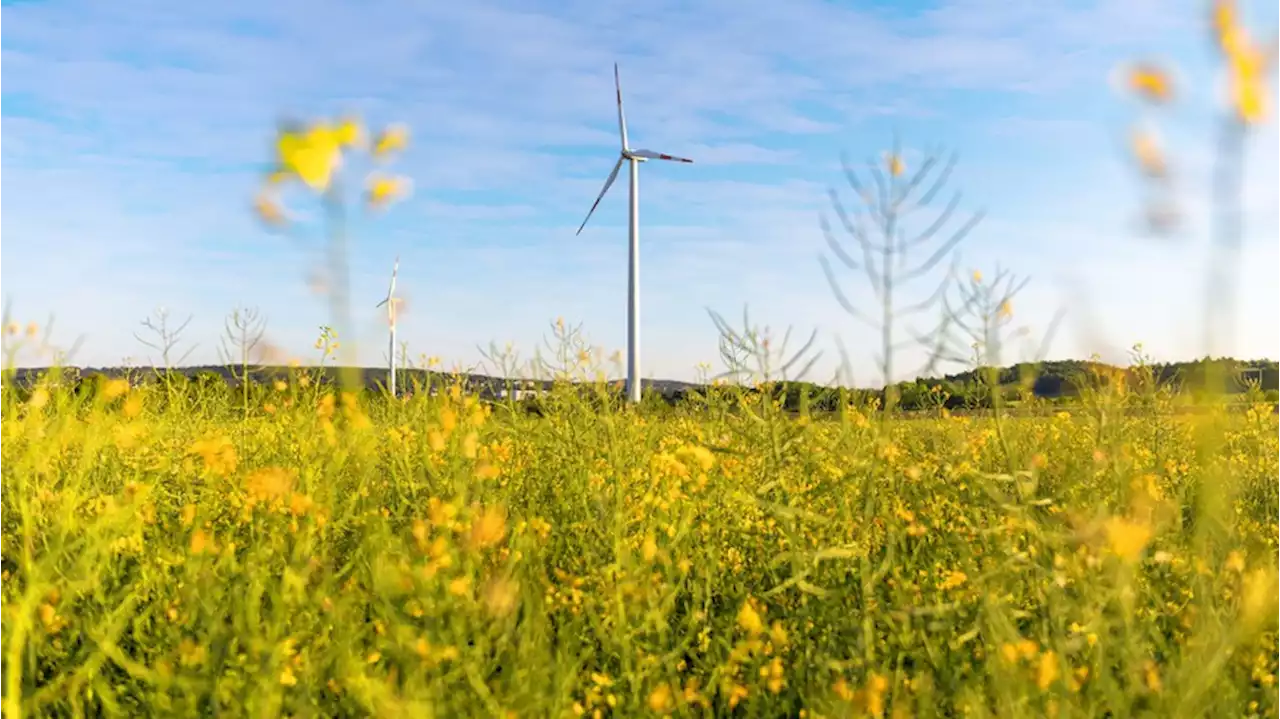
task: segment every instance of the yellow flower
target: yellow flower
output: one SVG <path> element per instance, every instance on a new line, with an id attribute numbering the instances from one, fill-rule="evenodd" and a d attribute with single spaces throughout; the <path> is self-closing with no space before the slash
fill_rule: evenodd
<path id="1" fill-rule="evenodd" d="M 1230 571 L 1239 573 L 1244 571 L 1245 567 L 1244 557 L 1239 551 L 1233 550 L 1229 554 L 1226 560 L 1225 567 Z"/>
<path id="2" fill-rule="evenodd" d="M 1144 683 L 1151 692 L 1158 693 L 1162 690 L 1162 683 L 1157 664 L 1148 659 L 1144 664 L 1143 670 L 1144 678 Z"/>
<path id="3" fill-rule="evenodd" d="M 269 467 L 254 471 L 246 479 L 245 483 L 247 492 L 253 501 L 270 501 L 284 498 L 291 492 L 295 476 L 294 472 L 278 467 Z"/>
<path id="4" fill-rule="evenodd" d="M 1152 533 L 1151 527 L 1145 523 L 1138 521 L 1134 521 L 1119 517 L 1113 517 L 1107 521 L 1105 528 L 1110 551 L 1128 562 L 1138 557 L 1151 539 Z"/>
<path id="5" fill-rule="evenodd" d="M 473 520 L 470 537 L 471 545 L 476 549 L 483 549 L 498 544 L 506 535 L 506 517 L 500 508 L 490 507 L 485 509 Z"/>
<path id="6" fill-rule="evenodd" d="M 1161 103 L 1168 101 L 1172 95 L 1172 89 L 1169 75 L 1161 68 L 1151 63 L 1141 63 L 1133 66 L 1128 75 L 1128 85 L 1135 93 L 1152 102 Z"/>
<path id="7" fill-rule="evenodd" d="M 264 189 L 258 193 L 253 202 L 253 210 L 257 217 L 265 224 L 272 227 L 282 226 L 288 222 L 282 207 L 276 199 L 273 192 Z"/>
<path id="8" fill-rule="evenodd" d="M 139 415 L 143 408 L 143 400 L 141 396 L 136 394 L 129 397 L 124 403 L 122 410 L 123 415 L 127 418 L 133 418 Z"/>
<path id="9" fill-rule="evenodd" d="M 1000 650 L 1002 658 L 1007 662 L 1011 664 L 1017 662 L 1019 656 L 1017 647 L 1013 644 L 1007 642 L 1002 645 Z"/>
<path id="10" fill-rule="evenodd" d="M 224 476 L 234 471 L 238 463 L 237 455 L 234 447 L 225 436 L 211 436 L 193 442 L 189 449 L 189 453 L 199 455 L 207 469 L 213 474 Z"/>
<path id="11" fill-rule="evenodd" d="M 407 126 L 400 124 L 394 124 L 383 130 L 376 139 L 372 150 L 375 157 L 384 157 L 392 153 L 404 150 L 407 146 L 409 134 Z"/>
<path id="12" fill-rule="evenodd" d="M 901 176 L 904 170 L 904 164 L 900 156 L 896 154 L 888 154 L 886 157 L 886 166 L 889 172 L 892 177 L 897 177 Z"/>
<path id="13" fill-rule="evenodd" d="M 295 175 L 314 191 L 322 192 L 328 188 L 333 173 L 340 164 L 342 143 L 338 132 L 328 123 L 320 122 L 304 132 L 286 130 L 281 132 L 277 141 L 277 152 L 280 166 Z"/>
<path id="14" fill-rule="evenodd" d="M 471 577 L 463 576 L 454 579 L 450 581 L 447 587 L 449 593 L 459 597 L 464 596 L 469 593 L 471 585 Z"/>
<path id="15" fill-rule="evenodd" d="M 1037 668 L 1037 685 L 1042 691 L 1047 689 L 1056 681 L 1060 674 L 1060 671 L 1057 654 L 1052 651 L 1048 651 L 1040 656 Z"/>
<path id="16" fill-rule="evenodd" d="M 641 547 L 641 556 L 646 563 L 653 561 L 657 554 L 658 548 L 655 540 L 652 534 L 645 537 Z"/>
<path id="17" fill-rule="evenodd" d="M 1006 299 L 1007 300 L 1002 301 L 998 309 L 998 317 L 1006 319 L 1012 317 L 1013 312 L 1012 308 L 1011 301 Z"/>
<path id="18" fill-rule="evenodd" d="M 398 176 L 372 175 L 369 181 L 366 193 L 368 206 L 376 208 L 383 207 L 391 202 L 407 196 L 411 186 L 407 179 Z"/>
<path id="19" fill-rule="evenodd" d="M 647 701 L 648 707 L 653 711 L 659 713 L 667 713 L 674 707 L 673 694 L 669 685 L 665 683 L 661 683 L 652 690 L 648 696 Z"/>
<path id="20" fill-rule="evenodd" d="M 1157 178 L 1164 177 L 1168 171 L 1164 158 L 1164 153 L 1160 148 L 1155 137 L 1150 131 L 1142 129 L 1135 129 L 1131 136 L 1131 142 L 1132 150 L 1141 170 L 1150 177 Z"/>
<path id="21" fill-rule="evenodd" d="M 654 688 L 652 692 L 649 692 L 649 709 L 655 711 L 659 714 L 668 714 L 676 704 L 672 695 L 671 688 L 665 681 Z"/>
<path id="22" fill-rule="evenodd" d="M 189 551 L 194 555 L 199 555 L 206 552 L 211 553 L 216 551 L 212 540 L 202 529 L 196 529 L 191 535 Z"/>
<path id="23" fill-rule="evenodd" d="M 504 578 L 496 578 L 488 583 L 485 589 L 483 597 L 484 605 L 493 615 L 501 617 L 510 614 L 517 604 L 518 596 L 518 585 L 511 581 Z"/>
<path id="24" fill-rule="evenodd" d="M 753 600 L 749 597 L 744 603 L 737 616 L 737 621 L 738 625 L 752 635 L 759 634 L 764 628 L 763 620 L 753 605 Z"/>
<path id="25" fill-rule="evenodd" d="M 977 270 L 973 270 L 971 274 L 971 279 L 974 284 L 980 284 L 983 279 L 983 275 L 981 271 Z"/>
<path id="26" fill-rule="evenodd" d="M 939 589 L 944 590 L 948 590 L 957 588 L 963 585 L 967 582 L 967 575 L 959 571 L 950 571 L 939 585 Z"/>
<path id="27" fill-rule="evenodd" d="M 279 678 L 280 685 L 292 687 L 297 684 L 297 680 L 290 667 L 286 665 L 281 672 Z"/>
<path id="28" fill-rule="evenodd" d="M 1212 12 L 1212 23 L 1220 46 L 1225 53 L 1229 54 L 1238 49 L 1241 33 L 1237 20 L 1234 0 L 1216 0 L 1213 5 Z"/>
<path id="29" fill-rule="evenodd" d="M 866 710 L 872 717 L 881 717 L 884 712 L 884 695 L 888 688 L 888 682 L 887 678 L 877 673 L 872 673 L 868 679 L 865 689 Z"/>
<path id="30" fill-rule="evenodd" d="M 28 401 L 28 406 L 32 409 L 40 409 L 47 405 L 50 399 L 50 395 L 47 389 L 43 387 L 39 387 L 34 390 Z"/>
<path id="31" fill-rule="evenodd" d="M 1232 101 L 1240 121 L 1246 124 L 1253 124 L 1261 121 L 1266 114 L 1265 101 L 1266 94 L 1263 84 L 1266 59 L 1262 51 L 1243 42 L 1240 47 L 1228 56 L 1229 70 L 1229 84 Z"/>
<path id="32" fill-rule="evenodd" d="M 1265 114 L 1263 77 L 1268 65 L 1266 54 L 1251 41 L 1239 24 L 1235 4 L 1232 0 L 1217 0 L 1214 4 L 1212 14 L 1212 24 L 1221 50 L 1227 60 L 1228 82 L 1231 102 L 1241 122 L 1247 124 L 1259 123 Z"/>
<path id="33" fill-rule="evenodd" d="M 119 378 L 108 380 L 103 387 L 103 396 L 106 401 L 111 401 L 123 395 L 129 391 L 130 387 L 128 380 Z"/>
<path id="34" fill-rule="evenodd" d="M 358 147 L 363 145 L 364 141 L 364 130 L 358 119 L 353 117 L 346 117 L 341 120 L 335 130 L 335 136 L 340 146 L 347 147 Z"/>
<path id="35" fill-rule="evenodd" d="M 1277 585 L 1276 569 L 1272 567 L 1261 567 L 1252 571 L 1243 578 L 1240 614 L 1243 623 L 1251 626 L 1259 623 L 1265 617 L 1273 621 L 1276 619 Z"/>

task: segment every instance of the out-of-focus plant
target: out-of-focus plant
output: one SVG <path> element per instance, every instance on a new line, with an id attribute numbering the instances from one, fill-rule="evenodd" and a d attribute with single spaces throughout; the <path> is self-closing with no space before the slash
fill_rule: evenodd
<path id="1" fill-rule="evenodd" d="M 321 120 L 308 125 L 294 122 L 283 123 L 276 134 L 272 164 L 254 201 L 254 211 L 267 227 L 282 231 L 292 231 L 293 224 L 281 198 L 282 190 L 294 181 L 319 198 L 324 210 L 328 253 L 327 272 L 312 281 L 329 297 L 333 326 L 347 337 L 354 337 L 350 314 L 347 233 L 347 200 L 341 174 L 348 160 L 362 152 L 373 166 L 365 175 L 362 193 L 365 212 L 376 212 L 409 194 L 412 185 L 408 178 L 387 173 L 382 168 L 407 148 L 409 133 L 405 125 L 393 124 L 381 131 L 369 143 L 363 125 L 356 118 L 348 117 L 336 122 Z M 348 389 L 354 388 L 358 381 L 354 344 L 347 342 L 340 357 L 342 385 Z"/>
<path id="2" fill-rule="evenodd" d="M 240 382 L 243 414 L 248 417 L 250 388 L 252 378 L 251 361 L 258 353 L 264 341 L 267 320 L 257 308 L 235 308 L 224 321 L 224 334 L 219 351 L 223 361 L 232 368 L 233 375 Z"/>
<path id="3" fill-rule="evenodd" d="M 926 275 L 948 256 L 984 217 L 979 211 L 952 231 L 947 229 L 959 206 L 962 195 L 959 191 L 921 230 L 909 227 L 916 214 L 928 209 L 948 180 L 958 159 L 954 153 L 942 164 L 936 153 L 930 154 L 913 174 L 908 174 L 901 151 L 896 142 L 894 149 L 879 162 L 869 159 L 865 165 L 874 187 L 865 185 L 845 157 L 843 163 L 847 180 L 861 207 L 848 211 L 833 188 L 829 192 L 832 207 L 855 249 L 850 251 L 836 239 L 825 216 L 821 219 L 824 233 L 831 252 L 847 270 L 862 270 L 882 311 L 878 319 L 856 308 L 840 284 L 827 257 L 819 258 L 837 301 L 848 314 L 881 333 L 881 348 L 877 360 L 886 389 L 883 409 L 888 413 L 894 408 L 894 353 L 914 345 L 920 336 L 928 339 L 927 345 L 941 341 L 947 331 L 945 318 L 933 329 L 901 342 L 894 330 L 904 320 L 937 307 L 945 293 L 949 275 L 944 276 L 930 296 L 911 305 L 898 304 L 903 286 Z M 936 360 L 937 349 L 930 347 L 931 356 L 924 369 L 931 368 Z M 914 252 L 929 252 L 921 262 L 913 259 Z"/>
<path id="4" fill-rule="evenodd" d="M 1275 68 L 1279 35 L 1263 46 L 1246 31 L 1234 0 L 1213 0 L 1209 20 L 1214 45 L 1223 62 L 1225 92 L 1213 182 L 1214 207 L 1212 253 L 1207 277 L 1204 325 L 1205 352 L 1210 355 L 1231 344 L 1229 329 L 1235 316 L 1235 289 L 1230 279 L 1237 267 L 1242 234 L 1241 211 L 1245 148 L 1249 133 L 1264 121 L 1269 113 L 1266 85 Z M 1171 200 L 1170 162 L 1149 120 L 1143 120 L 1131 130 L 1131 156 L 1156 193 L 1146 212 L 1153 231 L 1168 231 L 1175 226 L 1179 215 Z M 1169 104 L 1175 96 L 1171 72 L 1164 64 L 1146 61 L 1129 64 L 1121 73 L 1124 88 L 1142 101 L 1147 109 Z"/>

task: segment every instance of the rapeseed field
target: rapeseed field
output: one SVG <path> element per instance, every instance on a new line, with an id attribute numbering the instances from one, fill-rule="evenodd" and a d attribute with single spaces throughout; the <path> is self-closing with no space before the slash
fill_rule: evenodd
<path id="1" fill-rule="evenodd" d="M 729 386 L 669 408 L 623 406 L 602 382 L 589 391 L 563 383 L 539 400 L 537 413 L 516 400 L 482 401 L 454 377 L 400 396 L 346 393 L 304 369 L 253 384 L 247 368 L 253 320 L 239 317 L 241 385 L 112 379 L 78 391 L 47 376 L 28 388 L 4 376 L 0 429 L 3 716 L 743 717 L 1275 717 L 1280 711 L 1277 689 L 1280 433 L 1275 404 L 1253 391 L 1241 401 L 1199 400 L 1194 412 L 1140 371 L 1097 378 L 1070 407 L 1021 402 L 1017 417 L 1002 413 L 908 417 L 851 401 L 822 416 L 786 410 L 767 393 Z M 280 188 L 294 178 L 320 197 L 328 218 L 347 217 L 331 178 L 364 132 L 352 121 L 283 130 L 254 211 L 268 227 L 287 225 Z M 1272 55 L 1243 30 L 1232 2 L 1213 3 L 1212 28 L 1225 62 L 1231 148 L 1242 154 L 1244 131 L 1264 120 Z M 350 328 L 345 227 L 332 221 L 327 295 L 336 326 Z M 1165 71 L 1140 63 L 1124 75 L 1124 88 L 1151 104 L 1166 104 L 1175 94 Z M 1167 161 L 1151 134 L 1135 133 L 1132 151 L 1145 176 L 1167 190 Z M 407 179 L 370 174 L 365 205 L 374 211 L 407 191 Z M 369 152 L 382 164 L 408 141 L 403 127 L 382 130 Z M 1230 297 L 1229 264 L 1211 271 L 1209 300 Z M 895 153 L 885 169 L 897 178 L 904 163 Z M 1235 248 L 1229 221 L 1218 244 Z M 1152 225 L 1171 221 L 1157 205 Z"/>
<path id="2" fill-rule="evenodd" d="M 301 370 L 244 396 L 237 390 L 111 380 L 78 395 L 48 382 L 20 392 L 6 382 L 3 404 L 3 644 L 5 716 L 806 716 L 1275 716 L 1277 712 L 1277 415 L 1269 403 L 1176 413 L 1172 394 L 1108 385 L 1086 394 L 1078 405 L 1029 417 L 895 418 L 852 403 L 829 417 L 785 412 L 762 394 L 736 389 L 667 410 L 638 410 L 563 387 L 543 398 L 541 413 L 527 413 L 515 401 L 481 402 L 450 381 L 399 399 L 342 393 Z"/>

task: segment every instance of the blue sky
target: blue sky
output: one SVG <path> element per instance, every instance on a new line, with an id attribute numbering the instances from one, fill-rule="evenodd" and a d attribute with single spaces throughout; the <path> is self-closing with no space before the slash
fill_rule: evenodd
<path id="1" fill-rule="evenodd" d="M 965 192 L 962 208 L 989 213 L 962 247 L 964 267 L 991 273 L 997 262 L 1034 279 L 1015 304 L 1016 323 L 1040 332 L 1063 302 L 1072 313 L 1049 356 L 1120 358 L 1138 340 L 1160 360 L 1199 355 L 1217 74 L 1200 2 L 943 0 L 932 3 L 712 0 L 700 3 L 294 1 L 290 2 L 5 2 L 3 9 L 3 294 L 20 320 L 56 319 L 56 342 L 84 338 L 75 363 L 100 366 L 149 356 L 131 334 L 155 306 L 194 316 L 186 338 L 200 343 L 191 361 L 212 361 L 224 315 L 236 305 L 257 306 L 269 319 L 269 340 L 306 361 L 328 307 L 305 283 L 317 255 L 264 231 L 247 212 L 279 115 L 313 118 L 355 109 L 373 127 L 400 120 L 412 127 L 413 143 L 396 168 L 414 179 L 414 196 L 384 215 L 354 224 L 353 289 L 362 361 L 380 364 L 385 333 L 376 310 L 393 256 L 402 256 L 400 285 L 412 303 L 400 326 L 411 351 L 471 365 L 491 340 L 532 351 L 557 316 L 582 324 L 589 339 L 609 351 L 624 347 L 627 195 L 620 181 L 580 237 L 573 235 L 617 155 L 611 63 L 620 62 L 632 145 L 695 158 L 696 165 L 646 164 L 641 172 L 644 375 L 691 379 L 697 362 L 717 360 L 716 337 L 704 307 L 738 318 L 745 303 L 762 326 L 820 332 L 819 380 L 834 368 L 836 335 L 850 349 L 855 381 L 874 382 L 872 334 L 842 313 L 826 285 L 817 258 L 824 248 L 819 222 L 829 185 L 851 199 L 839 170 L 839 155 L 877 156 L 899 133 L 909 166 L 931 145 L 961 153 L 952 186 Z M 1158 241 L 1139 232 L 1140 184 L 1122 152 L 1124 132 L 1141 110 L 1108 87 L 1109 73 L 1123 59 L 1154 56 L 1172 61 L 1181 82 L 1178 104 L 1150 116 L 1167 142 L 1187 223 L 1180 237 Z M 1276 357 L 1280 348 L 1277 239 L 1277 135 L 1274 115 L 1251 139 L 1234 355 Z M 1246 2 L 1249 26 L 1275 32 L 1276 6 Z M 872 296 L 850 276 L 850 294 L 868 310 Z M 316 211 L 296 194 L 290 204 L 300 215 Z"/>

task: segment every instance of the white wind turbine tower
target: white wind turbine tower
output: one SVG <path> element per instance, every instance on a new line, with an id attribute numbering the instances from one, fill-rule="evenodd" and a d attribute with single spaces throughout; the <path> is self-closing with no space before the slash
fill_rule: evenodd
<path id="1" fill-rule="evenodd" d="M 386 306 L 389 325 L 389 390 L 392 396 L 396 396 L 396 306 L 400 300 L 394 296 L 399 260 L 397 255 L 394 265 L 386 298 L 375 306 L 379 307 Z"/>
<path id="2" fill-rule="evenodd" d="M 628 397 L 632 403 L 638 403 L 641 398 L 639 368 L 640 361 L 639 322 L 639 208 L 638 167 L 641 162 L 654 159 L 692 164 L 692 160 L 642 149 L 630 150 L 623 106 L 618 67 L 615 62 L 615 86 L 621 144 L 620 156 L 594 203 L 576 234 L 580 234 L 592 214 L 615 180 L 624 161 L 629 161 L 630 189 L 629 253 L 628 276 L 628 336 L 627 385 Z"/>

